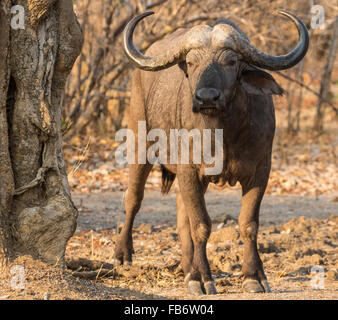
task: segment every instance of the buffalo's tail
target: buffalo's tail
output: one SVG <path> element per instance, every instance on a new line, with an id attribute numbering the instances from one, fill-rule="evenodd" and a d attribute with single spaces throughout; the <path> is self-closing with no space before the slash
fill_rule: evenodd
<path id="1" fill-rule="evenodd" d="M 161 166 L 162 176 L 162 181 L 161 192 L 164 196 L 164 194 L 168 194 L 173 183 L 176 177 L 176 175 L 167 170 L 164 166 Z"/>

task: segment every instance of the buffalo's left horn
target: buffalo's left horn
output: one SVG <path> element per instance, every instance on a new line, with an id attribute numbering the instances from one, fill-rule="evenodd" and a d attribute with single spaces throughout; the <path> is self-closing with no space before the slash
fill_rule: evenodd
<path id="1" fill-rule="evenodd" d="M 297 64 L 305 55 L 308 49 L 309 41 L 309 35 L 306 27 L 302 21 L 298 17 L 291 13 L 284 11 L 280 10 L 279 13 L 287 17 L 292 20 L 295 24 L 298 30 L 299 36 L 299 40 L 297 45 L 292 51 L 287 54 L 279 56 L 275 56 L 264 53 L 260 51 L 256 48 L 248 41 L 242 37 L 235 37 L 235 50 L 240 53 L 244 58 L 244 60 L 264 69 L 273 70 L 281 70 L 290 68 Z"/>
<path id="2" fill-rule="evenodd" d="M 133 43 L 133 33 L 136 26 L 141 20 L 150 15 L 155 13 L 151 11 L 148 11 L 133 18 L 126 26 L 123 33 L 123 44 L 124 50 L 129 59 L 133 62 L 135 66 L 143 70 L 150 71 L 156 71 L 160 70 L 165 69 L 179 62 L 184 59 L 184 49 L 174 46 L 165 53 L 159 56 L 153 57 L 144 55 L 137 49 Z"/>

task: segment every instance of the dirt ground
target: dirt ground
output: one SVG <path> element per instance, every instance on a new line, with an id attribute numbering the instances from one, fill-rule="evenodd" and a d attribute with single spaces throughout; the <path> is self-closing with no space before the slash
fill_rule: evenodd
<path id="1" fill-rule="evenodd" d="M 235 189 L 221 192 L 213 189 L 207 193 L 206 198 L 209 211 L 213 224 L 213 230 L 208 246 L 208 256 L 219 295 L 194 297 L 188 294 L 183 281 L 183 274 L 179 264 L 181 251 L 176 228 L 176 220 L 175 193 L 162 197 L 159 192 L 148 189 L 141 209 L 136 218 L 134 233 L 134 247 L 135 251 L 133 265 L 110 269 L 105 277 L 100 277 L 110 266 L 101 263 L 113 263 L 114 248 L 117 237 L 116 233 L 122 224 L 124 217 L 121 207 L 123 192 L 93 193 L 87 194 L 77 193 L 72 196 L 79 210 L 78 229 L 68 244 L 66 252 L 67 263 L 72 269 L 62 270 L 48 266 L 29 257 L 18 258 L 12 265 L 24 266 L 24 289 L 13 289 L 13 278 L 16 274 L 15 268 L 11 274 L 3 274 L 0 278 L 0 299 L 338 299 L 337 247 L 338 243 L 338 203 L 330 196 L 310 197 L 290 195 L 266 195 L 262 204 L 258 245 L 272 292 L 264 294 L 243 294 L 241 288 L 242 242 L 239 235 L 237 220 L 240 207 L 240 191 Z M 80 257 L 99 262 L 94 278 L 85 266 L 80 269 L 73 265 Z"/>

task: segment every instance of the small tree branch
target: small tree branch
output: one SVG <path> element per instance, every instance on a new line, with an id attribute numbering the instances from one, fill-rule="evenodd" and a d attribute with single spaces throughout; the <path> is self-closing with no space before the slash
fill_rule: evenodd
<path id="1" fill-rule="evenodd" d="M 336 113 L 338 116 L 338 109 L 327 99 L 321 96 L 320 95 L 319 93 L 312 89 L 308 86 L 301 82 L 286 75 L 278 71 L 276 71 L 274 72 L 288 80 L 293 82 L 304 88 L 318 97 L 324 102 L 328 104 Z"/>

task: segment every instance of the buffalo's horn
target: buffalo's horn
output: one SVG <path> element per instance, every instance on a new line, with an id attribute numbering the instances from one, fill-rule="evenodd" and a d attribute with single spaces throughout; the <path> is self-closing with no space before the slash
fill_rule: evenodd
<path id="1" fill-rule="evenodd" d="M 248 41 L 241 37 L 235 37 L 234 42 L 235 40 L 236 51 L 240 53 L 244 58 L 244 60 L 255 65 L 264 69 L 272 70 L 281 70 L 290 68 L 297 64 L 305 55 L 308 49 L 309 41 L 309 37 L 307 29 L 303 22 L 299 18 L 293 14 L 281 10 L 277 12 L 287 17 L 293 21 L 297 27 L 299 35 L 299 40 L 297 45 L 292 51 L 287 54 L 279 56 L 275 56 L 264 53 L 260 51 L 256 48 Z"/>
<path id="2" fill-rule="evenodd" d="M 133 43 L 133 33 L 136 26 L 141 20 L 150 15 L 155 13 L 151 11 L 148 11 L 137 16 L 132 19 L 126 26 L 123 33 L 123 44 L 124 50 L 129 59 L 133 62 L 135 66 L 143 70 L 152 71 L 156 71 L 160 70 L 165 69 L 175 64 L 184 59 L 184 52 L 183 48 L 176 47 L 168 48 L 167 52 L 161 55 L 154 57 L 144 55 L 137 49 Z"/>

